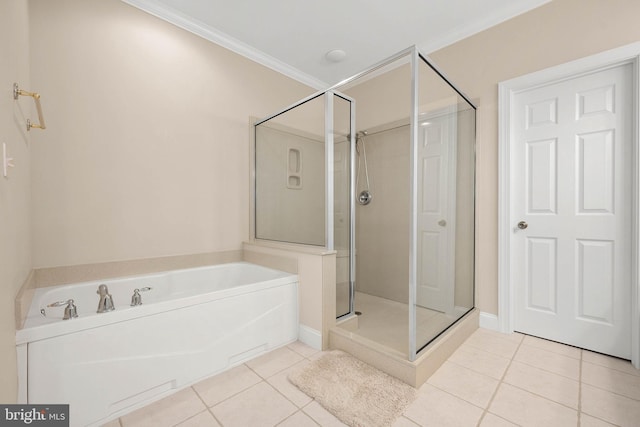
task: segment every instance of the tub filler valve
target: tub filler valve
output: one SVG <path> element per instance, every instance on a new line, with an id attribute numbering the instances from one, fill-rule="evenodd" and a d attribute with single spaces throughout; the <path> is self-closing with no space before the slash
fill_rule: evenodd
<path id="1" fill-rule="evenodd" d="M 99 287 L 97 292 L 100 296 L 97 313 L 102 313 L 112 311 L 115 309 L 113 302 L 112 296 L 108 292 L 108 286 L 102 283 Z"/>
<path id="2" fill-rule="evenodd" d="M 151 290 L 151 287 L 144 287 L 140 289 L 137 288 L 135 289 L 131 299 L 131 306 L 137 306 L 142 305 L 142 297 L 139 292 L 145 292 Z"/>
<path id="3" fill-rule="evenodd" d="M 58 307 L 66 305 L 64 312 L 63 320 L 67 320 L 78 317 L 77 308 L 74 303 L 74 299 L 70 299 L 66 301 L 59 301 L 54 303 L 48 304 L 47 308 L 48 307 Z M 45 310 L 41 310 L 42 313 Z"/>

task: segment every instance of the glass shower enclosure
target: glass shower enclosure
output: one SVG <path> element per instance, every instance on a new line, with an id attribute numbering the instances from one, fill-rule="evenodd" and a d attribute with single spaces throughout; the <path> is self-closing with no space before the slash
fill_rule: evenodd
<path id="1" fill-rule="evenodd" d="M 475 162 L 475 107 L 416 47 L 412 47 L 329 89 L 315 94 L 255 124 L 255 238 L 323 247 L 336 252 L 336 317 L 346 320 L 359 313 L 356 335 L 413 361 L 425 347 L 474 308 Z M 368 197 L 359 197 L 366 189 Z"/>

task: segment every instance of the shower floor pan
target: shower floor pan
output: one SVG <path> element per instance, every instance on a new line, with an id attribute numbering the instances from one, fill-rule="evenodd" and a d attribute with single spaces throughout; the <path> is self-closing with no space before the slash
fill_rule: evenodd
<path id="1" fill-rule="evenodd" d="M 478 328 L 479 312 L 476 308 L 471 311 L 419 353 L 417 359 L 412 362 L 408 360 L 408 344 L 407 305 L 360 293 L 356 297 L 356 309 L 363 312 L 362 316 L 346 319 L 330 330 L 329 341 L 330 348 L 348 352 L 369 364 L 415 387 L 422 385 L 461 344 Z M 441 330 L 442 326 L 450 322 L 441 315 L 425 309 L 425 312 L 418 313 L 419 334 L 418 338 L 433 336 L 436 329 Z"/>

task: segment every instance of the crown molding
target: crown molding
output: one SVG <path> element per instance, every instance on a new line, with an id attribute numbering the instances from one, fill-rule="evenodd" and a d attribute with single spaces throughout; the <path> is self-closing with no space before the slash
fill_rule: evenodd
<path id="1" fill-rule="evenodd" d="M 152 0 L 121 0 L 130 5 L 201 37 L 271 69 L 317 90 L 324 89 L 330 85 L 312 76 L 238 40 L 206 24 L 185 15 L 174 9 Z"/>

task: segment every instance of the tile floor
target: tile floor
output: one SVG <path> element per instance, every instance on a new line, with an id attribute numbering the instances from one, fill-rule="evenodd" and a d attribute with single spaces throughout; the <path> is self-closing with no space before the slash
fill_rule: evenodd
<path id="1" fill-rule="evenodd" d="M 428 426 L 478 426 L 487 427 L 510 426 L 640 426 L 640 372 L 624 361 L 571 347 L 518 334 L 506 335 L 479 328 L 420 389 L 417 398 L 396 422 L 393 427 Z M 269 353 L 107 424 L 108 427 L 151 426 L 155 427 L 172 426 L 190 427 L 199 426 L 289 426 L 294 427 L 317 426 L 343 426 L 336 418 L 287 381 L 289 371 L 310 362 L 322 354 L 298 342 Z"/>

